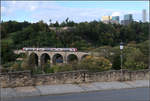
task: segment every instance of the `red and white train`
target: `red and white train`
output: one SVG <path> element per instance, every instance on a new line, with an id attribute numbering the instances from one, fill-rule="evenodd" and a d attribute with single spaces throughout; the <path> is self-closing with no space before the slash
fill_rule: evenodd
<path id="1" fill-rule="evenodd" d="M 27 47 L 21 49 L 24 51 L 67 51 L 76 52 L 77 50 L 77 48 L 25 48 Z"/>

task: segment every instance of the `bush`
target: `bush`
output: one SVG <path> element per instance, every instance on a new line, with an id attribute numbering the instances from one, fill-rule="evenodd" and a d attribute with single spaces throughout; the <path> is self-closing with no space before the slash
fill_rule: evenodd
<path id="1" fill-rule="evenodd" d="M 135 70 L 140 69 L 144 69 L 148 68 L 148 64 L 145 62 L 146 58 L 145 60 L 145 55 L 143 53 L 145 52 L 140 52 L 142 51 L 138 48 L 135 47 L 138 45 L 134 44 L 130 44 L 132 43 L 128 44 L 127 46 L 124 46 L 123 52 L 122 56 L 123 54 L 123 68 L 126 69 Z M 119 46 L 116 46 L 118 47 L 114 47 L 112 50 L 112 53 L 114 53 L 111 58 L 110 60 L 112 61 L 112 68 L 117 70 L 120 69 L 121 61 L 121 57 L 120 59 L 121 52 L 119 48 Z"/>
<path id="2" fill-rule="evenodd" d="M 45 73 L 54 73 L 53 67 L 52 69 L 49 63 L 48 63 L 46 64 L 42 67 Z"/>
<path id="3" fill-rule="evenodd" d="M 35 66 L 34 62 L 31 62 L 35 60 L 30 59 L 30 56 L 29 58 L 26 54 L 24 58 L 23 57 L 23 62 L 21 64 L 21 68 L 24 70 L 30 70 L 32 74 L 33 73 L 38 70 L 35 70 L 39 67 Z"/>
<path id="4" fill-rule="evenodd" d="M 64 64 L 60 65 L 56 64 L 58 65 L 53 65 L 52 68 L 54 73 L 58 72 L 71 71 L 73 70 L 72 66 L 68 64 Z"/>
<path id="5" fill-rule="evenodd" d="M 22 70 L 21 65 L 22 61 L 17 61 L 11 66 L 11 70 L 21 71 Z"/>
<path id="6" fill-rule="evenodd" d="M 13 62 L 10 62 L 6 63 L 2 65 L 3 67 L 8 69 L 9 68 L 15 63 Z"/>
<path id="7" fill-rule="evenodd" d="M 111 69 L 111 64 L 109 60 L 103 57 L 99 57 L 87 56 L 84 60 L 80 61 L 82 62 L 80 63 L 78 68 L 83 69 L 85 69 L 91 71 L 103 71 Z"/>
<path id="8" fill-rule="evenodd" d="M 124 68 L 127 69 L 135 70 L 140 69 L 144 69 L 148 68 L 148 64 L 145 64 L 143 58 L 141 58 L 145 56 L 144 55 L 138 48 L 128 47 L 126 47 L 124 51 L 125 53 L 125 59 L 126 57 L 124 64 Z"/>
<path id="9" fill-rule="evenodd" d="M 120 59 L 121 52 L 119 46 L 116 46 L 115 48 L 114 46 L 111 52 L 113 53 L 110 58 L 110 60 L 112 63 L 112 69 L 118 70 L 121 69 L 121 57 Z"/>
<path id="10" fill-rule="evenodd" d="M 31 70 L 31 68 L 28 62 L 29 60 L 29 58 L 28 57 L 24 57 L 23 61 L 21 65 L 22 69 L 25 70 Z"/>
<path id="11" fill-rule="evenodd" d="M 37 69 L 35 69 L 30 73 L 35 74 L 42 74 L 43 72 L 41 67 L 37 67 Z"/>

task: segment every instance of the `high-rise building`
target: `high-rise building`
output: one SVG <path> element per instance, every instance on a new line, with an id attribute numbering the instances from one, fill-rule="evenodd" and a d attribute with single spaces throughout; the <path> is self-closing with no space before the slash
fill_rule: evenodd
<path id="1" fill-rule="evenodd" d="M 142 14 L 143 23 L 144 22 L 146 22 L 146 9 L 143 9 Z"/>
<path id="2" fill-rule="evenodd" d="M 107 24 L 111 22 L 112 18 L 112 16 L 102 16 L 102 22 L 106 23 Z"/>
<path id="3" fill-rule="evenodd" d="M 124 20 L 128 20 L 132 21 L 133 20 L 132 15 L 133 14 L 128 14 L 124 15 Z"/>
<path id="4" fill-rule="evenodd" d="M 121 24 L 126 25 L 130 24 L 133 20 L 132 14 L 127 14 L 125 15 L 124 16 L 124 20 L 121 21 Z"/>
<path id="5" fill-rule="evenodd" d="M 117 24 L 119 24 L 119 16 L 112 16 L 112 18 L 111 22 Z"/>

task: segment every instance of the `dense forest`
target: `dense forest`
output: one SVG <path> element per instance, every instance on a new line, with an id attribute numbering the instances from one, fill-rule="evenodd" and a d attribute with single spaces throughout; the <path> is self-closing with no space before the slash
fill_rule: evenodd
<path id="1" fill-rule="evenodd" d="M 42 20 L 36 23 L 31 23 L 26 21 L 22 22 L 13 21 L 1 22 L 1 50 L 2 64 L 6 64 L 7 63 L 15 60 L 17 55 L 13 54 L 13 50 L 18 49 L 20 49 L 24 47 L 71 47 L 78 48 L 78 50 L 83 51 L 94 51 L 100 49 L 100 47 L 106 46 L 113 47 L 117 47 L 120 43 L 121 41 L 125 43 L 125 45 L 134 44 L 132 46 L 136 45 L 136 47 L 141 47 L 143 48 L 139 48 L 141 52 L 147 55 L 147 60 L 148 58 L 148 53 L 144 53 L 145 49 L 148 49 L 148 44 L 149 30 L 149 24 L 147 21 L 146 23 L 138 22 L 133 21 L 133 22 L 126 26 L 118 24 L 106 24 L 100 21 L 96 21 L 86 22 L 75 23 L 74 21 L 70 21 L 67 17 L 67 19 L 61 23 L 55 22 L 57 23 L 52 23 L 50 19 L 50 24 L 44 23 Z M 63 27 L 67 27 L 70 29 L 66 30 L 61 29 Z M 56 29 L 54 30 L 53 30 L 49 27 L 53 27 Z"/>

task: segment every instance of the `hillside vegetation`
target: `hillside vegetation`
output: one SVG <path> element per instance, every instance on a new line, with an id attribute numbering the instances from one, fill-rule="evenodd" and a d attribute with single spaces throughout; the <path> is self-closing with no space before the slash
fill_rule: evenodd
<path id="1" fill-rule="evenodd" d="M 125 47 L 124 53 L 126 58 L 124 60 L 124 67 L 129 68 L 135 66 L 141 68 L 147 68 L 148 66 L 148 49 L 149 23 L 136 22 L 132 22 L 132 23 L 126 26 L 121 25 L 117 24 L 105 24 L 99 21 L 84 22 L 76 23 L 67 19 L 66 20 L 60 24 L 58 22 L 54 23 L 50 23 L 50 25 L 47 24 L 42 21 L 40 21 L 36 23 L 32 23 L 24 21 L 24 22 L 11 21 L 3 22 L 1 24 L 1 63 L 7 65 L 13 61 L 15 61 L 17 57 L 17 55 L 13 54 L 13 50 L 20 49 L 24 47 L 68 47 L 73 47 L 78 48 L 79 51 L 84 51 L 99 52 L 100 56 L 104 57 L 109 60 L 112 64 L 112 67 L 117 69 L 120 65 L 120 54 L 119 45 L 121 41 L 125 43 L 126 49 Z M 69 30 L 59 30 L 63 27 L 69 27 Z M 50 29 L 55 26 L 55 30 Z M 110 53 L 114 54 L 116 55 L 110 55 Z M 143 57 L 142 59 L 140 58 Z"/>

